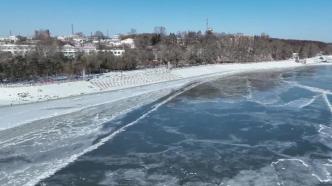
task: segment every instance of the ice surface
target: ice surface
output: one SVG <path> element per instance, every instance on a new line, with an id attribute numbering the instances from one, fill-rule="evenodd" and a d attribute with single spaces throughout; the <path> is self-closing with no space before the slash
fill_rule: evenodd
<path id="1" fill-rule="evenodd" d="M 55 173 L 59 169 L 74 161 L 78 157 L 96 148 L 103 143 L 103 139 L 97 143 L 94 141 L 100 136 L 110 133 L 114 135 L 124 130 L 124 128 L 116 129 L 116 124 L 106 130 L 103 126 L 103 124 L 124 113 L 160 98 L 161 96 L 165 96 L 169 91 L 163 92 L 139 96 L 127 100 L 115 101 L 110 104 L 106 104 L 85 109 L 67 115 L 36 121 L 19 127 L 6 130 L 0 132 L 0 185 L 34 185 L 42 179 L 47 177 Z M 111 139 L 110 135 L 105 139 Z"/>
<path id="2" fill-rule="evenodd" d="M 0 131 L 0 185 L 42 184 L 51 185 L 56 183 L 62 185 L 89 185 L 98 183 L 102 185 L 122 184 L 153 185 L 304 185 L 331 184 L 332 161 L 330 149 L 332 142 L 330 89 L 320 86 L 321 81 L 313 85 L 308 82 L 312 75 L 315 82 L 319 80 L 323 67 L 314 72 L 301 74 L 302 69 L 296 70 L 239 74 L 227 74 L 231 77 L 218 79 L 214 77 L 179 90 L 166 97 L 159 99 L 172 91 L 158 92 L 164 88 L 162 84 L 97 95 L 88 95 L 60 101 L 40 103 L 46 105 L 35 110 L 33 105 L 26 105 L 9 107 L 22 114 L 22 121 L 26 120 L 25 113 L 43 113 L 47 116 L 57 113 L 62 116 L 49 117 Z M 173 82 L 166 87 L 178 88 L 192 80 L 181 82 L 174 86 Z M 67 114 L 63 111 L 79 108 Z M 140 108 L 130 112 L 133 105 Z M 136 94 L 129 96 L 135 90 Z M 115 119 L 122 113 L 127 113 Z"/>

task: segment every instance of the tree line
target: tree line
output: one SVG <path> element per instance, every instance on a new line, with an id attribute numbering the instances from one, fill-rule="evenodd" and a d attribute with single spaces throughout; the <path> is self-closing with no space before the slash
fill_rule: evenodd
<path id="1" fill-rule="evenodd" d="M 92 55 L 79 54 L 74 58 L 70 58 L 66 57 L 60 52 L 41 54 L 37 52 L 33 52 L 23 56 L 13 56 L 7 53 L 0 54 L 0 82 L 7 82 L 30 81 L 45 80 L 48 78 L 54 78 L 61 76 L 65 76 L 71 79 L 76 78 L 82 75 L 83 69 L 88 74 L 95 74 L 107 72 L 111 70 L 131 70 L 136 69 L 140 59 L 137 50 L 129 50 L 121 57 L 116 57 L 110 52 L 106 52 L 91 54 Z"/>
<path id="2" fill-rule="evenodd" d="M 290 40 L 271 38 L 265 34 L 258 36 L 247 36 L 240 34 L 222 34 L 194 32 L 185 32 L 187 33 L 171 34 L 167 36 L 152 34 L 137 35 L 136 38 L 137 47 L 147 51 L 148 44 L 152 45 L 154 49 L 157 49 L 157 54 L 158 60 L 165 64 L 169 62 L 175 66 L 181 66 L 207 64 L 215 63 L 252 62 L 279 60 L 283 60 L 291 58 L 294 53 L 298 53 L 301 58 L 306 58 L 313 57 L 319 53 L 326 54 L 332 54 L 332 46 L 326 43 L 314 41 Z"/>
<path id="3" fill-rule="evenodd" d="M 44 79 L 47 77 L 64 76 L 75 77 L 80 76 L 83 70 L 88 74 L 94 74 L 116 70 L 129 70 L 164 65 L 169 63 L 176 67 L 207 64 L 240 62 L 241 63 L 289 59 L 293 53 L 299 53 L 301 58 L 313 57 L 319 53 L 328 54 L 332 54 L 332 45 L 326 43 L 314 41 L 288 40 L 272 38 L 265 34 L 258 36 L 247 36 L 240 34 L 235 34 L 191 32 L 173 33 L 167 35 L 163 33 L 145 34 L 135 34 L 123 36 L 123 40 L 127 37 L 134 38 L 136 47 L 135 49 L 127 49 L 124 55 L 120 57 L 116 57 L 112 53 L 104 52 L 93 53 L 89 55 L 83 54 L 79 54 L 74 58 L 68 58 L 56 49 L 62 43 L 54 42 L 42 42 L 38 44 L 36 50 L 24 56 L 14 56 L 8 53 L 0 53 L 0 82 L 9 82 Z"/>

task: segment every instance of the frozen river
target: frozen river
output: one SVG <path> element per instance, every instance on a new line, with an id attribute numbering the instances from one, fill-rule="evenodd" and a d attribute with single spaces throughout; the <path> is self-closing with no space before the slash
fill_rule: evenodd
<path id="1" fill-rule="evenodd" d="M 195 83 L 170 94 L 166 91 L 137 96 L 129 99 L 88 108 L 77 112 L 59 117 L 48 118 L 0 132 L 0 185 L 88 185 L 238 185 L 244 186 L 248 185 L 323 186 L 332 184 L 332 125 L 332 82 L 332 67 L 327 66 L 278 71 L 271 71 L 234 75 L 203 83 Z M 130 110 L 127 114 L 114 117 L 125 110 Z"/>

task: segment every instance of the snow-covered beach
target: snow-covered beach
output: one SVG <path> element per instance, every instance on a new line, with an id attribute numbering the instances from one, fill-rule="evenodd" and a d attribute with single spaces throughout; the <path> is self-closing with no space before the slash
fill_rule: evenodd
<path id="1" fill-rule="evenodd" d="M 0 87 L 0 119 L 1 121 L 0 130 L 11 128 L 33 121 L 70 113 L 94 106 L 126 99 L 137 96 L 154 92 L 175 90 L 194 81 L 203 80 L 210 77 L 231 75 L 238 73 L 272 69 L 294 68 L 299 67 L 331 64 L 329 63 L 320 63 L 318 58 L 307 59 L 307 64 L 296 63 L 292 60 L 238 64 L 224 64 L 206 65 L 173 69 L 169 70 L 163 68 L 140 70 L 125 72 L 110 72 L 88 81 L 81 81 L 43 85 L 25 86 L 21 85 L 8 87 L 4 86 Z M 332 57 L 327 57 L 330 61 Z"/>

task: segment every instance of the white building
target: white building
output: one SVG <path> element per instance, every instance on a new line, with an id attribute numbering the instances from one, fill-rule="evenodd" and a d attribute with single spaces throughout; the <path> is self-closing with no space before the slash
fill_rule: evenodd
<path id="1" fill-rule="evenodd" d="M 108 45 L 109 46 L 114 47 L 118 47 L 122 45 L 120 38 L 120 36 L 119 35 L 115 35 L 113 36 L 112 37 L 112 38 L 107 40 L 106 42 Z"/>
<path id="2" fill-rule="evenodd" d="M 58 35 L 57 40 L 64 42 L 69 41 L 76 43 L 74 44 L 82 44 L 88 41 L 88 39 L 86 37 L 78 35 L 71 35 L 69 36 L 59 36 Z"/>
<path id="3" fill-rule="evenodd" d="M 99 52 L 111 52 L 114 56 L 118 57 L 123 56 L 123 55 L 125 52 L 125 50 L 123 49 L 111 49 L 109 50 L 99 50 Z"/>
<path id="4" fill-rule="evenodd" d="M 67 44 L 63 46 L 61 50 L 61 52 L 62 52 L 64 56 L 73 58 L 76 57 L 77 53 L 79 52 L 79 48 L 73 46 L 68 44 Z"/>
<path id="5" fill-rule="evenodd" d="M 121 49 L 111 49 L 110 52 L 112 52 L 113 55 L 118 57 L 123 55 L 125 52 L 125 50 Z"/>
<path id="6" fill-rule="evenodd" d="M 126 46 L 133 49 L 134 47 L 135 49 L 135 46 L 134 39 L 130 38 L 126 38 L 128 39 L 121 40 L 121 44 L 124 46 Z"/>
<path id="7" fill-rule="evenodd" d="M 15 43 L 20 39 L 16 36 L 10 36 L 8 37 L 4 37 L 0 38 L 1 43 L 2 42 L 6 42 Z"/>
<path id="8" fill-rule="evenodd" d="M 82 36 L 78 35 L 72 35 L 71 38 L 76 44 L 79 44 L 77 43 L 82 44 L 88 40 L 88 39 Z"/>
<path id="9" fill-rule="evenodd" d="M 64 36 L 57 36 L 57 40 L 64 42 L 66 41 L 66 37 Z"/>
<path id="10" fill-rule="evenodd" d="M 9 36 L 8 39 L 10 42 L 14 42 L 14 43 L 18 41 L 19 40 L 17 36 Z"/>
<path id="11" fill-rule="evenodd" d="M 97 49 L 95 45 L 91 44 L 86 44 L 81 47 L 81 51 L 86 54 L 90 54 L 98 52 L 97 51 Z"/>
<path id="12" fill-rule="evenodd" d="M 110 52 L 115 56 L 119 57 L 120 56 L 124 56 L 122 55 L 126 52 L 125 51 L 124 49 L 120 49 L 102 50 L 97 50 L 96 46 L 92 44 L 88 44 L 83 46 L 74 46 L 67 44 L 62 47 L 61 51 L 64 55 L 64 56 L 72 58 L 76 57 L 79 52 L 81 52 L 85 54 L 90 54 L 98 52 Z"/>
<path id="13" fill-rule="evenodd" d="M 298 53 L 294 53 L 292 54 L 292 58 L 296 63 L 300 62 L 300 58 Z"/>
<path id="14" fill-rule="evenodd" d="M 3 52 L 9 52 L 13 55 L 26 55 L 28 53 L 33 51 L 34 49 L 35 51 L 35 45 L 24 45 L 8 44 L 2 44 L 4 45 L 0 45 L 0 51 Z"/>

